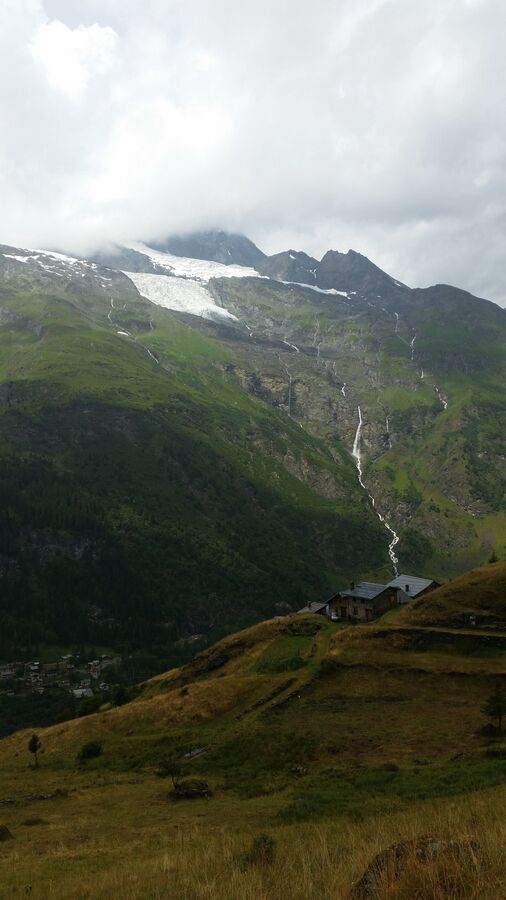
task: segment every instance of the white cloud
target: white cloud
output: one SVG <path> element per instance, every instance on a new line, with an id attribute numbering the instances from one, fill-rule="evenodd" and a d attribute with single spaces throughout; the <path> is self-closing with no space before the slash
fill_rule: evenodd
<path id="1" fill-rule="evenodd" d="M 359 249 L 409 284 L 449 281 L 506 303 L 506 287 L 503 264 L 506 248 L 506 6 L 499 0 L 425 0 L 312 0 L 255 0 L 145 0 L 1 0 L 0 13 L 0 189 L 2 197 L 1 241 L 85 249 L 102 241 L 159 236 L 169 231 L 216 225 L 243 230 L 272 252 L 290 244 L 320 255 L 327 247 Z"/>
<path id="2" fill-rule="evenodd" d="M 113 29 L 95 24 L 88 26 L 80 25 L 76 28 L 72 29 L 57 19 L 40 26 L 29 45 L 30 54 L 44 68 L 49 84 L 72 99 L 79 99 L 83 94 L 91 78 L 95 75 L 102 75 L 112 67 L 117 40 L 117 35 Z"/>

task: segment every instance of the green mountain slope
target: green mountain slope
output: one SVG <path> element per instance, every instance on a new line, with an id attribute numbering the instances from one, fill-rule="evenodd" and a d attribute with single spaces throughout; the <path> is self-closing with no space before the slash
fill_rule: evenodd
<path id="1" fill-rule="evenodd" d="M 403 568 L 414 568 L 433 576 L 451 576 L 487 559 L 494 548 L 501 555 L 506 549 L 506 314 L 500 307 L 445 285 L 414 292 L 384 276 L 375 281 L 375 267 L 355 254 L 352 267 L 342 265 L 339 253 L 336 287 L 325 294 L 310 287 L 252 279 L 212 281 L 214 296 L 253 331 L 254 339 L 234 343 L 244 362 L 239 374 L 246 388 L 286 410 L 289 383 L 292 416 L 325 441 L 340 440 L 351 452 L 359 420 L 358 406 L 363 419 L 360 444 L 365 483 L 379 510 L 401 538 L 396 550 Z M 345 274 L 357 276 L 343 292 Z M 221 340 L 234 341 L 233 336 L 220 333 Z"/>
<path id="2" fill-rule="evenodd" d="M 244 391 L 233 372 L 237 363 L 233 351 L 140 297 L 129 280 L 117 272 L 76 266 L 71 276 L 58 276 L 35 265 L 5 261 L 0 277 L 0 587 L 0 657 L 35 656 L 43 643 L 67 646 L 81 642 L 148 648 L 158 659 L 170 660 L 174 641 L 191 634 L 214 633 L 324 596 L 352 573 L 381 570 L 387 561 L 383 531 L 369 507 L 363 505 L 350 458 L 337 440 L 328 445 L 305 431 L 285 414 Z"/>

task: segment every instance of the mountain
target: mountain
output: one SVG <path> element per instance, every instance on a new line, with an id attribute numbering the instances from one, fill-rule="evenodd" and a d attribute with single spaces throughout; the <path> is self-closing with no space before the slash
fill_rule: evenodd
<path id="1" fill-rule="evenodd" d="M 1 820 L 13 838 L 2 845 L 6 863 L 2 883 L 7 893 L 18 894 L 34 883 L 34 897 L 348 897 L 351 888 L 369 870 L 369 883 L 383 888 L 376 896 L 494 898 L 504 874 L 503 809 L 506 794 L 505 752 L 497 727 L 481 710 L 499 682 L 503 683 L 506 634 L 503 627 L 469 627 L 469 622 L 406 623 L 405 612 L 422 606 L 416 602 L 364 626 L 345 626 L 308 614 L 275 618 L 229 636 L 196 656 L 191 663 L 143 683 L 120 707 L 107 702 L 101 711 L 39 731 L 39 767 L 30 766 L 28 745 L 32 730 L 17 733 L 0 742 Z M 505 623 L 504 564 L 487 566 L 466 576 L 482 598 L 487 593 L 491 605 L 482 611 L 501 609 Z M 423 599 L 427 605 L 455 609 L 462 602 L 462 582 L 449 585 Z M 418 866 L 405 847 L 415 849 L 409 841 L 424 840 L 427 854 Z M 367 869 L 381 851 L 384 865 Z M 182 799 L 191 779 L 193 799 Z"/>
<path id="2" fill-rule="evenodd" d="M 316 272 L 319 264 L 317 260 L 302 252 L 289 250 L 266 258 L 258 266 L 259 272 L 275 280 L 292 282 L 312 285 L 316 284 Z"/>
<path id="3" fill-rule="evenodd" d="M 81 644 L 149 650 L 155 669 L 176 658 L 176 642 L 197 635 L 215 634 L 325 595 L 352 573 L 381 570 L 388 561 L 382 529 L 372 511 L 362 503 L 351 458 L 337 442 L 331 448 L 284 412 L 245 390 L 236 374 L 237 358 L 227 345 L 200 331 L 202 319 L 168 311 L 141 296 L 128 276 L 90 261 L 4 247 L 0 256 L 0 405 L 2 442 L 0 450 L 0 656 L 6 660 L 39 656 L 47 645 L 71 648 Z M 142 273 L 147 279 L 205 294 L 205 289 L 192 280 Z M 235 321 L 214 305 L 221 328 L 237 327 Z"/>
<path id="4" fill-rule="evenodd" d="M 247 238 L 217 233 L 185 237 L 185 257 L 139 243 L 106 251 L 91 260 L 0 246 L 0 413 L 2 417 L 0 545 L 1 601 L 0 657 L 35 656 L 45 645 L 149 648 L 158 669 L 176 660 L 182 641 L 212 635 L 318 599 L 357 576 L 388 580 L 398 559 L 404 569 L 445 580 L 506 550 L 506 314 L 498 306 L 446 285 L 412 291 L 359 254 L 329 251 L 320 262 L 296 251 L 258 260 L 254 268 Z M 229 248 L 227 264 L 197 253 L 215 256 Z"/>
<path id="5" fill-rule="evenodd" d="M 173 235 L 162 241 L 152 242 L 151 245 L 154 249 L 170 253 L 176 256 L 215 261 L 226 265 L 233 264 L 251 267 L 255 267 L 265 259 L 265 254 L 250 240 L 242 234 L 233 234 L 222 231 L 207 231 L 182 235 Z"/>

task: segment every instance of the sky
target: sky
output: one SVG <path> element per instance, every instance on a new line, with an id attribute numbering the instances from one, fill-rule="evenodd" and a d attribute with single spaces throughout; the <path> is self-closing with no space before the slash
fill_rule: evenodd
<path id="1" fill-rule="evenodd" d="M 215 227 L 247 233 L 266 253 L 298 248 L 319 257 L 329 248 L 362 252 L 391 274 L 414 287 L 450 282 L 506 306 L 506 5 L 500 0 L 251 0 L 29 0 L 0 0 L 0 242 L 23 247 L 49 247 L 84 253 L 113 242 L 161 238 L 168 234 Z"/>

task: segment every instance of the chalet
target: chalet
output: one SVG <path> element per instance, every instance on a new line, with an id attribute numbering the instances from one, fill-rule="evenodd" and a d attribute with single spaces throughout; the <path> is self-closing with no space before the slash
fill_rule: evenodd
<path id="1" fill-rule="evenodd" d="M 309 602 L 306 606 L 296 612 L 299 614 L 306 614 L 311 613 L 316 614 L 329 615 L 328 610 L 328 605 L 326 601 L 324 602 Z"/>
<path id="2" fill-rule="evenodd" d="M 360 582 L 356 585 L 352 582 L 349 588 L 339 591 L 327 603 L 328 615 L 334 620 L 369 621 L 376 618 L 397 605 L 400 588 L 396 586 L 365 582 Z"/>
<path id="3" fill-rule="evenodd" d="M 407 602 L 412 599 L 419 598 L 440 586 L 440 583 L 434 580 L 409 575 L 402 574 L 395 577 L 386 587 L 394 587 L 399 589 L 399 593 L 398 602 L 402 604 Z"/>

